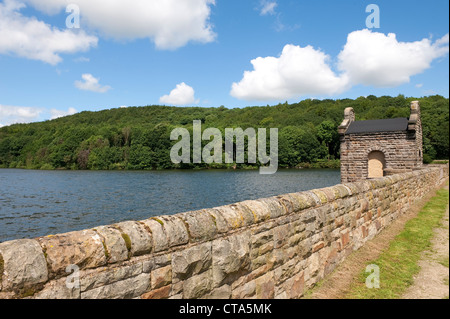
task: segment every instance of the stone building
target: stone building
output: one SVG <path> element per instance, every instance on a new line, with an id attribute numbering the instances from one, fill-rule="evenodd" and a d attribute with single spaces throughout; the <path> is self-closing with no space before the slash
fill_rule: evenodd
<path id="1" fill-rule="evenodd" d="M 418 101 L 411 102 L 411 113 L 409 118 L 402 118 L 359 121 L 355 121 L 355 114 L 353 108 L 349 108 L 345 109 L 345 117 L 338 129 L 341 143 L 340 149 L 341 159 L 341 180 L 343 183 L 385 176 L 401 172 L 410 171 L 422 167 L 423 159 L 422 132 L 420 113 L 420 106 Z"/>

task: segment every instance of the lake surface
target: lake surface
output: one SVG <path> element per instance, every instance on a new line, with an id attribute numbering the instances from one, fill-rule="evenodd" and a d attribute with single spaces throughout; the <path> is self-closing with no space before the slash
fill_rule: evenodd
<path id="1" fill-rule="evenodd" d="M 153 216 L 164 215 L 220 206 L 250 199 L 255 199 L 331 186 L 340 183 L 340 171 L 328 169 L 294 170 L 279 170 L 275 175 L 260 175 L 258 170 L 218 170 L 140 171 L 50 171 L 7 169 L 0 169 L 0 242 L 22 238 L 30 238 L 96 227 L 102 225 L 108 225 L 127 220 L 143 220 Z"/>

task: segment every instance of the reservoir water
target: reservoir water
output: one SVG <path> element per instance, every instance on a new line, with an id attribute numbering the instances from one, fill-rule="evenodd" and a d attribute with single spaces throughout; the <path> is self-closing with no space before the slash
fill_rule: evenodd
<path id="1" fill-rule="evenodd" d="M 8 169 L 0 169 L 0 242 L 22 238 L 30 238 L 96 227 L 102 225 L 108 225 L 127 220 L 143 220 L 153 216 L 174 214 L 189 211 L 220 206 L 250 199 L 255 199 L 331 186 L 340 183 L 340 171 L 329 169 L 281 170 L 272 175 L 260 175 L 258 170 L 194 170 L 160 171 L 51 171 Z"/>

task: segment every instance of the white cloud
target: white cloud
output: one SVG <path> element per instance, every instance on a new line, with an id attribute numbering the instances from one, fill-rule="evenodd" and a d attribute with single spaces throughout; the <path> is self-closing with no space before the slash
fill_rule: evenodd
<path id="1" fill-rule="evenodd" d="M 41 120 L 50 118 L 51 120 L 61 117 L 77 113 L 77 109 L 70 107 L 67 111 L 63 110 L 52 109 L 49 111 L 43 108 L 33 107 L 13 106 L 0 104 L 0 121 L 1 119 L 0 127 L 14 124 L 35 122 Z"/>
<path id="2" fill-rule="evenodd" d="M 0 103 L 0 117 L 3 126 L 8 125 L 20 123 L 28 123 L 36 120 L 42 112 L 42 109 L 33 107 L 25 107 L 17 106 L 1 105 Z"/>
<path id="3" fill-rule="evenodd" d="M 260 11 L 260 15 L 274 15 L 275 13 L 275 9 L 277 6 L 278 5 L 276 1 L 274 1 L 262 0 L 260 3 L 261 7 Z"/>
<path id="4" fill-rule="evenodd" d="M 71 107 L 66 111 L 62 110 L 52 109 L 50 111 L 51 116 L 51 120 L 62 117 L 75 114 L 77 111 L 75 108 Z"/>
<path id="5" fill-rule="evenodd" d="M 259 57 L 251 61 L 253 67 L 253 71 L 245 71 L 243 77 L 240 82 L 232 84 L 231 95 L 239 99 L 261 101 L 286 100 L 307 95 L 334 95 L 342 93 L 355 85 L 365 85 L 377 87 L 394 87 L 409 82 L 411 77 L 423 72 L 431 66 L 432 61 L 449 53 L 449 34 L 433 42 L 429 39 L 413 42 L 398 42 L 394 33 L 386 35 L 365 29 L 348 34 L 347 42 L 337 58 L 337 69 L 339 73 L 333 71 L 330 62 L 330 57 L 323 52 L 310 46 L 303 47 L 287 44 L 279 57 Z"/>
<path id="6" fill-rule="evenodd" d="M 419 83 L 414 86 L 417 88 L 422 88 L 423 86 L 423 84 L 421 83 Z"/>
<path id="7" fill-rule="evenodd" d="M 80 63 L 89 62 L 90 62 L 90 59 L 86 57 L 82 56 L 80 57 L 79 57 L 75 59 L 74 58 L 74 62 Z"/>
<path id="8" fill-rule="evenodd" d="M 279 100 L 288 99 L 305 95 L 328 95 L 341 93 L 347 88 L 348 80 L 345 76 L 337 76 L 330 67 L 329 63 L 329 56 L 319 50 L 317 50 L 310 46 L 303 47 L 292 45 L 286 45 L 279 57 L 259 57 L 251 61 L 254 71 L 245 71 L 243 78 L 239 83 L 233 83 L 231 93 L 233 97 L 246 100 Z"/>
<path id="9" fill-rule="evenodd" d="M 448 34 L 433 43 L 430 39 L 422 39 L 421 41 L 409 42 L 400 42 L 396 39 L 396 35 L 392 33 L 387 35 L 365 29 L 366 30 L 354 31 L 348 35 L 347 42 L 343 49 L 339 55 L 339 69 L 347 74 L 353 84 L 361 84 L 378 87 L 394 87 L 409 82 L 411 77 L 421 73 L 430 68 L 431 62 L 437 58 L 441 57 L 449 52 L 449 38 Z"/>
<path id="10" fill-rule="evenodd" d="M 126 1 L 120 0 L 73 0 L 69 2 L 65 0 L 23 0 L 30 4 L 37 9 L 48 14 L 55 14 L 65 10 L 68 3 L 79 5 L 81 16 L 81 28 L 88 27 L 99 32 L 104 35 L 117 39 L 127 39 L 148 38 L 152 40 L 158 49 L 175 49 L 183 46 L 192 41 L 207 43 L 213 41 L 215 37 L 210 21 L 211 5 L 215 5 L 215 0 L 163 0 L 130 0 Z"/>
<path id="11" fill-rule="evenodd" d="M 26 6 L 15 0 L 5 0 L 0 6 L 0 54 L 11 54 L 30 59 L 43 61 L 52 65 L 55 65 L 62 61 L 60 54 L 65 53 L 73 53 L 82 51 L 86 51 L 97 44 L 98 39 L 96 37 L 87 35 L 84 31 L 75 32 L 69 29 L 62 31 L 32 17 L 25 17 L 19 11 Z"/>
<path id="12" fill-rule="evenodd" d="M 103 86 L 99 84 L 99 79 L 94 77 L 92 74 L 86 73 L 87 74 L 82 74 L 82 81 L 77 80 L 76 82 L 75 80 L 75 85 L 78 89 L 100 93 L 104 93 L 111 89 L 111 87 L 107 85 Z"/>
<path id="13" fill-rule="evenodd" d="M 177 87 L 171 91 L 169 95 L 165 95 L 160 98 L 159 102 L 163 104 L 176 105 L 198 104 L 200 101 L 195 99 L 195 92 L 193 88 L 183 82 L 175 86 Z"/>

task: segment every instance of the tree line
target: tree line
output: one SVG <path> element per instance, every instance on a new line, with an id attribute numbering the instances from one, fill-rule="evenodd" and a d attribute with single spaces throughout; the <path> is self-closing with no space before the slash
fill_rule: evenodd
<path id="1" fill-rule="evenodd" d="M 408 117 L 410 113 L 410 101 L 420 100 L 423 130 L 424 162 L 430 162 L 435 159 L 448 159 L 449 143 L 449 99 L 438 95 L 420 98 L 407 98 L 402 95 L 395 97 L 386 96 L 378 97 L 372 95 L 355 99 L 319 100 L 307 99 L 294 104 L 282 103 L 272 106 L 257 106 L 242 108 L 227 108 L 223 106 L 217 108 L 152 106 L 111 109 L 97 112 L 87 111 L 49 121 L 26 124 L 16 124 L 0 128 L 0 167 L 7 168 L 50 169 L 131 170 L 213 168 L 255 168 L 247 164 L 183 164 L 173 164 L 170 158 L 170 150 L 176 142 L 170 140 L 170 132 L 177 127 L 184 127 L 192 133 L 193 121 L 200 120 L 203 128 L 214 127 L 224 132 L 225 128 L 279 128 L 279 166 L 283 168 L 304 167 L 339 167 L 339 138 L 336 127 L 342 122 L 345 107 L 353 107 L 356 114 L 356 120 Z"/>

